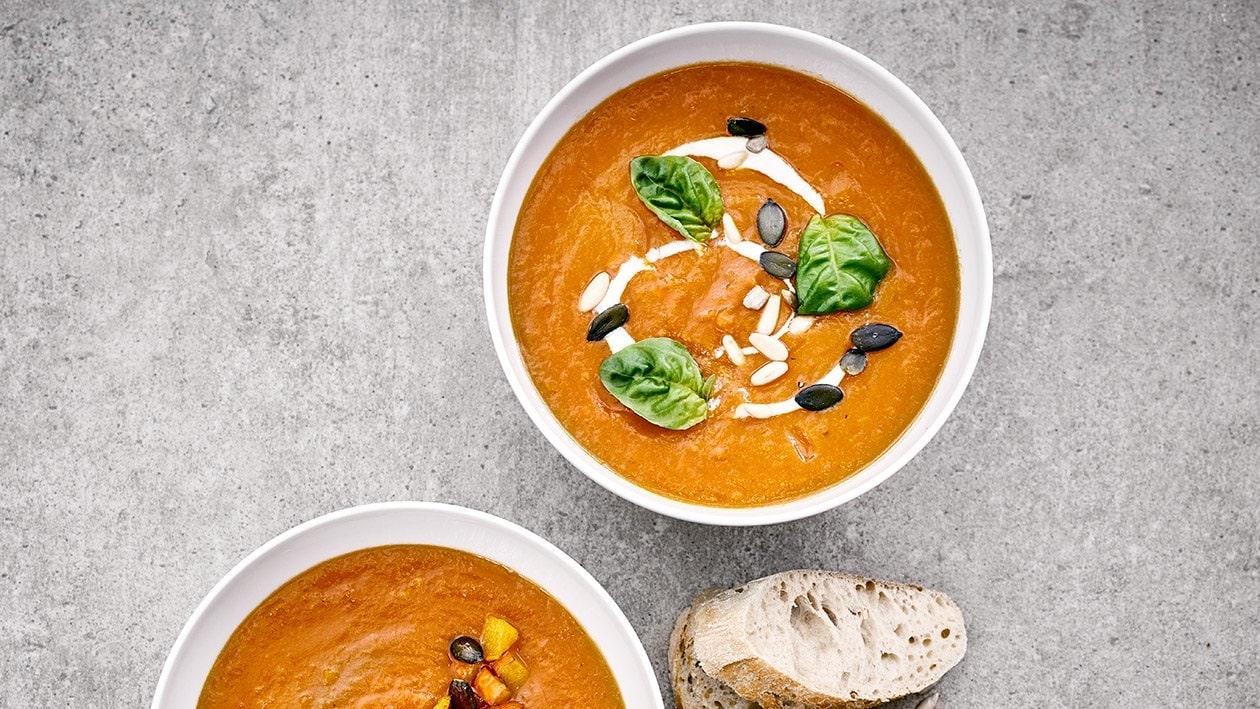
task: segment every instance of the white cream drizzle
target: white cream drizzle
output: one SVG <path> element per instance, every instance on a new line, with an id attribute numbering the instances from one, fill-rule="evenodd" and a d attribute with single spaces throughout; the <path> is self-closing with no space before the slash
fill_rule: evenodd
<path id="1" fill-rule="evenodd" d="M 615 353 L 635 343 L 637 341 L 622 327 L 611 332 L 604 338 L 604 342 L 609 346 L 611 351 Z"/>
<path id="2" fill-rule="evenodd" d="M 704 248 L 702 244 L 688 240 L 677 240 L 649 250 L 644 258 L 650 263 L 654 263 L 664 258 L 689 251 L 702 252 Z"/>
<path id="3" fill-rule="evenodd" d="M 767 403 L 742 403 L 735 408 L 734 417 L 738 419 L 750 418 L 765 419 L 801 410 L 800 406 L 793 397 L 782 401 Z M 838 364 L 816 383 L 821 384 L 830 384 L 838 387 L 845 375 L 842 367 Z"/>
<path id="4" fill-rule="evenodd" d="M 730 249 L 736 253 L 753 261 L 759 263 L 760 255 L 766 250 L 760 245 L 751 241 L 742 241 L 732 243 L 725 239 L 717 241 L 717 245 L 723 246 Z"/>
<path id="5" fill-rule="evenodd" d="M 825 214 L 825 206 L 821 195 L 801 177 L 788 162 L 768 148 L 756 153 L 746 151 L 747 138 L 730 136 L 706 139 L 680 145 L 664 154 L 706 157 L 732 164 L 731 154 L 742 150 L 747 156 L 729 169 L 750 169 L 763 174 L 797 194 L 820 214 Z M 706 245 L 681 238 L 650 250 L 643 256 L 632 256 L 619 266 L 604 296 L 591 311 L 597 314 L 622 301 L 626 287 L 637 274 L 654 268 L 653 264 L 668 257 L 691 251 L 702 253 Z M 744 239 L 730 215 L 724 213 L 721 234 L 715 229 L 709 244 L 727 248 L 742 256 L 759 264 L 761 255 L 768 251 L 762 244 Z M 765 419 L 801 410 L 794 397 L 782 401 L 763 403 L 746 402 L 738 405 L 733 414 L 736 419 Z M 789 316 L 770 337 L 778 341 L 786 334 L 798 334 L 805 331 L 815 319 L 811 316 L 798 316 L 789 310 Z M 622 327 L 608 334 L 604 340 L 614 353 L 636 342 L 634 338 Z M 839 386 L 846 374 L 838 363 L 816 383 Z M 760 353 L 755 347 L 742 347 L 741 351 L 745 356 Z M 794 284 L 788 279 L 781 279 L 787 289 L 795 294 Z M 709 409 L 715 409 L 719 400 L 715 397 L 709 401 Z M 715 357 L 721 357 L 726 348 L 720 346 L 715 352 Z"/>
<path id="6" fill-rule="evenodd" d="M 821 215 L 826 213 L 823 199 L 820 194 L 801 177 L 791 165 L 769 148 L 756 153 L 748 152 L 748 157 L 740 164 L 732 169 L 750 169 L 763 174 L 799 195 L 803 199 Z M 746 150 L 747 138 L 731 136 L 725 136 L 696 141 L 679 146 L 665 153 L 667 155 L 684 155 L 706 157 L 716 160 L 720 160 L 737 151 Z"/>
<path id="7" fill-rule="evenodd" d="M 604 296 L 592 311 L 597 314 L 620 302 L 624 294 L 624 290 L 635 275 L 650 268 L 645 258 L 636 256 L 628 259 L 620 265 L 615 275 L 612 279 Z"/>
<path id="8" fill-rule="evenodd" d="M 591 312 L 597 314 L 621 302 L 626 288 L 635 275 L 647 270 L 653 270 L 653 264 L 665 258 L 690 251 L 701 252 L 704 245 L 687 240 L 677 240 L 649 250 L 643 257 L 632 256 L 620 265 L 616 274 L 612 279 L 604 296 Z M 612 351 L 616 352 L 635 343 L 635 339 L 622 326 L 608 334 L 604 339 Z"/>

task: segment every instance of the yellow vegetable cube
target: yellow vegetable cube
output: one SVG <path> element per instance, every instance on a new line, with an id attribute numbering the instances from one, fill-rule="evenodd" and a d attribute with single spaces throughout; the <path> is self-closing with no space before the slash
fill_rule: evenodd
<path id="1" fill-rule="evenodd" d="M 489 661 L 497 660 L 505 654 L 519 638 L 519 630 L 506 620 L 492 615 L 486 618 L 482 632 L 481 643 L 485 659 Z"/>
<path id="2" fill-rule="evenodd" d="M 450 709 L 450 699 L 448 695 L 439 699 L 435 705 L 433 705 L 432 709 Z"/>
<path id="3" fill-rule="evenodd" d="M 515 693 L 523 686 L 529 674 L 528 668 L 518 655 L 509 651 L 499 659 L 493 662 L 491 666 L 495 674 Z"/>

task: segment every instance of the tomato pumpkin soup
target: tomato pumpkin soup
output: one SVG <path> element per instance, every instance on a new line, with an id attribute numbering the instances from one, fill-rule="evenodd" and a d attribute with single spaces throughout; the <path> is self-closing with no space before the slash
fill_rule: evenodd
<path id="1" fill-rule="evenodd" d="M 327 561 L 295 577 L 266 599 L 235 631 L 210 672 L 198 704 L 200 709 L 250 707 L 375 707 L 459 709 L 492 706 L 513 709 L 577 706 L 612 709 L 625 707 L 615 681 L 601 653 L 568 611 L 539 587 L 496 563 L 456 550 L 421 544 L 370 548 Z"/>
<path id="2" fill-rule="evenodd" d="M 704 64 L 649 77 L 606 99 L 573 127 L 541 166 L 520 210 L 510 252 L 508 286 L 513 327 L 532 380 L 557 419 L 582 446 L 630 481 L 669 497 L 713 506 L 754 506 L 797 498 L 834 484 L 860 470 L 894 443 L 924 406 L 942 371 L 954 336 L 960 289 L 958 258 L 947 214 L 928 174 L 896 132 L 871 110 L 831 85 L 786 69 L 752 64 Z"/>

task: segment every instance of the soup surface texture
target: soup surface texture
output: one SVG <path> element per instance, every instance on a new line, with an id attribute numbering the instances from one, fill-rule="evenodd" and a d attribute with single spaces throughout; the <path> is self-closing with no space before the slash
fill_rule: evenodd
<path id="1" fill-rule="evenodd" d="M 453 671 L 448 649 L 453 638 L 463 635 L 477 637 L 488 614 L 506 618 L 520 630 L 514 649 L 530 672 L 514 699 L 529 709 L 570 706 L 624 708 L 618 687 L 600 651 L 569 612 L 542 589 L 512 571 L 481 557 L 446 548 L 418 545 L 373 547 L 336 558 L 303 572 L 272 594 L 238 627 L 217 660 L 199 698 L 199 709 L 250 707 L 412 707 L 428 709 L 446 695 Z"/>
<path id="2" fill-rule="evenodd" d="M 701 64 L 650 77 L 618 92 L 591 111 L 560 141 L 537 174 L 520 212 L 510 252 L 508 286 L 513 327 L 532 381 L 563 426 L 585 448 L 633 483 L 673 498 L 714 506 L 756 506 L 802 497 L 843 480 L 879 456 L 906 430 L 928 398 L 946 362 L 956 324 L 960 285 L 958 257 L 946 211 L 927 172 L 893 129 L 872 111 L 830 84 L 783 68 L 746 64 Z M 788 374 L 766 385 L 752 386 L 749 374 L 768 360 L 752 353 L 741 367 L 719 352 L 726 334 L 747 345 L 760 316 L 741 302 L 754 284 L 778 294 L 787 286 L 746 256 L 714 245 L 665 259 L 630 282 L 621 300 L 632 312 L 625 329 L 635 338 L 670 337 L 686 346 L 706 376 L 717 375 L 707 419 L 685 431 L 666 430 L 637 416 L 602 387 L 598 370 L 611 351 L 605 343 L 584 341 L 593 313 L 579 311 L 578 300 L 596 272 L 615 273 L 623 260 L 682 238 L 641 202 L 628 176 L 628 163 L 638 155 L 661 155 L 683 144 L 727 135 L 727 118 L 745 115 L 765 124 L 769 146 L 823 197 L 827 214 L 849 213 L 868 225 L 893 263 L 868 307 L 819 316 L 807 331 L 782 337 L 790 352 Z M 799 194 L 752 169 L 724 169 L 711 157 L 695 158 L 717 178 L 726 211 L 747 241 L 757 241 L 757 210 L 770 197 L 787 211 L 787 233 L 775 250 L 796 259 L 801 232 L 816 210 Z M 832 369 L 849 346 L 850 332 L 869 323 L 887 323 L 905 334 L 893 347 L 872 353 L 863 373 L 843 379 L 844 401 L 825 411 L 800 411 L 764 419 L 735 417 L 740 403 L 787 400 Z"/>

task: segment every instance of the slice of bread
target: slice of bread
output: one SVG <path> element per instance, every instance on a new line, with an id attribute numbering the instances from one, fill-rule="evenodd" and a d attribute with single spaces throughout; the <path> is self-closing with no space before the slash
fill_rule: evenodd
<path id="1" fill-rule="evenodd" d="M 796 708 L 861 709 L 916 693 L 934 684 L 964 656 L 967 634 L 960 609 L 946 595 L 916 586 L 890 583 L 826 571 L 789 571 L 757 580 L 698 602 L 680 621 L 671 653 L 676 653 L 675 686 L 701 687 L 678 705 L 684 709 Z M 732 690 L 741 703 L 733 703 L 726 690 Z M 706 705 L 705 697 L 716 698 Z"/>
<path id="2" fill-rule="evenodd" d="M 690 621 L 693 609 L 702 602 L 717 595 L 718 589 L 712 589 L 701 593 L 679 616 L 670 639 L 670 662 L 676 709 L 760 709 L 756 704 L 742 698 L 726 685 L 706 674 L 693 654 L 693 640 Z"/>

